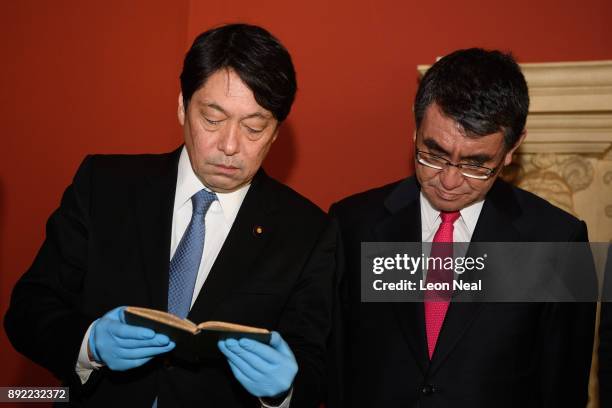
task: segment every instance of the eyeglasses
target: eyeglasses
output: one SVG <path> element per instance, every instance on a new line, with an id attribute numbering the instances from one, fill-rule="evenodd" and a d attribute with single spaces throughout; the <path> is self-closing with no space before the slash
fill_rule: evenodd
<path id="1" fill-rule="evenodd" d="M 454 164 L 442 157 L 416 149 L 416 158 L 419 164 L 438 170 L 442 170 L 449 166 L 457 167 L 465 177 L 484 180 L 490 178 L 497 170 L 499 166 L 493 169 L 482 166 L 463 163 Z"/>

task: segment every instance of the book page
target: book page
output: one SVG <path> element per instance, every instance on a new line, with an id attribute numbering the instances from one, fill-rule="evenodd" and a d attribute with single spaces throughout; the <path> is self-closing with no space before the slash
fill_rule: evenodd
<path id="1" fill-rule="evenodd" d="M 216 321 L 208 321 L 201 323 L 196 327 L 201 330 L 211 330 L 226 331 L 235 332 L 254 333 L 267 334 L 270 332 L 266 329 L 249 326 L 232 323 Z"/>
<path id="2" fill-rule="evenodd" d="M 153 309 L 129 306 L 125 309 L 133 314 L 152 320 L 177 328 L 188 331 L 194 334 L 198 332 L 198 327 L 192 322 L 187 319 L 182 319 L 179 317 L 166 312 Z"/>

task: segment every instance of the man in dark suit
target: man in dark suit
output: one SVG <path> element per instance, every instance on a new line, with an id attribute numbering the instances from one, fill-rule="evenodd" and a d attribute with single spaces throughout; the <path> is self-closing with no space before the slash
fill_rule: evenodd
<path id="1" fill-rule="evenodd" d="M 361 242 L 479 242 L 587 241 L 587 232 L 585 223 L 532 194 L 498 180 L 501 169 L 511 163 L 513 155 L 525 136 L 525 125 L 529 102 L 527 86 L 519 67 L 511 56 L 495 51 L 471 49 L 456 51 L 436 62 L 421 81 L 415 100 L 415 176 L 347 198 L 333 205 L 330 212 L 339 222 L 346 263 L 342 285 L 344 326 L 344 407 L 584 407 L 587 401 L 587 389 L 593 337 L 594 304 L 550 303 L 499 303 L 439 301 L 365 303 L 360 298 Z"/>
<path id="2" fill-rule="evenodd" d="M 238 24 L 211 29 L 196 38 L 184 61 L 177 115 L 184 130 L 185 145 L 172 153 L 156 155 L 97 155 L 86 158 L 48 222 L 46 238 L 33 264 L 15 286 L 5 321 L 6 330 L 15 348 L 59 377 L 69 388 L 73 406 L 166 406 L 251 407 L 256 406 L 317 407 L 323 389 L 325 342 L 329 332 L 336 235 L 334 226 L 320 209 L 296 192 L 267 176 L 260 167 L 290 110 L 296 91 L 295 73 L 288 51 L 273 37 L 260 27 Z M 245 338 L 219 341 L 211 356 L 195 363 L 178 358 L 169 337 L 145 328 L 126 324 L 124 305 L 166 310 L 197 323 L 213 319 L 274 330 L 269 345 Z"/>
<path id="3" fill-rule="evenodd" d="M 604 272 L 604 276 L 599 331 L 599 340 L 600 340 L 598 352 L 599 360 L 599 369 L 598 373 L 600 396 L 600 403 L 601 407 L 607 407 L 612 405 L 612 244 L 608 244 L 607 257 Z"/>

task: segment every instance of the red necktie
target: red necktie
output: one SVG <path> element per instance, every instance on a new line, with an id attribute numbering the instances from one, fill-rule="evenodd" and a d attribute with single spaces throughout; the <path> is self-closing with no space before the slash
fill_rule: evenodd
<path id="1" fill-rule="evenodd" d="M 450 283 L 451 291 L 438 291 L 436 290 L 426 291 L 424 297 L 425 321 L 428 349 L 430 360 L 433 354 L 441 327 L 448 309 L 452 292 L 452 283 L 454 272 L 452 269 L 439 268 L 436 266 L 427 272 L 426 283 Z M 430 258 L 439 258 L 444 259 L 448 257 L 453 257 L 453 247 L 452 249 L 453 238 L 454 222 L 461 216 L 457 210 L 456 212 L 441 212 L 440 215 L 442 221 L 434 237 L 431 249 Z M 448 243 L 441 245 L 436 245 L 436 243 Z"/>

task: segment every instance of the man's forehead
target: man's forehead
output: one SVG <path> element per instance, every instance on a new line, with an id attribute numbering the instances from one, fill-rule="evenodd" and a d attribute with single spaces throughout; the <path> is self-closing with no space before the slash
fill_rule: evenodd
<path id="1" fill-rule="evenodd" d="M 421 129 L 417 130 L 417 139 L 428 145 L 432 144 L 443 145 L 475 146 L 490 146 L 497 147 L 501 141 L 503 142 L 504 135 L 502 131 L 486 135 L 476 135 L 463 132 L 454 133 L 432 130 L 425 130 Z"/>
<path id="2" fill-rule="evenodd" d="M 233 69 L 229 68 L 225 68 L 217 71 L 222 78 L 225 84 L 225 95 L 229 97 L 242 97 L 240 98 L 250 97 L 254 98 L 253 92 L 248 86 Z"/>
<path id="3" fill-rule="evenodd" d="M 430 152 L 444 156 L 453 157 L 459 160 L 466 160 L 484 163 L 494 159 L 497 155 L 503 145 L 503 135 L 499 133 L 483 136 L 468 136 L 464 133 L 450 135 L 433 132 L 430 134 L 423 134 L 417 138 L 417 142 L 427 147 Z"/>
<path id="4" fill-rule="evenodd" d="M 232 68 L 222 68 L 209 75 L 196 92 L 197 93 L 206 95 L 207 97 L 212 93 L 218 96 L 245 98 L 252 98 L 254 102 L 254 95 L 252 91 L 248 86 Z"/>
<path id="5" fill-rule="evenodd" d="M 229 115 L 238 108 L 241 112 L 241 116 L 252 117 L 258 117 L 266 119 L 274 118 L 272 113 L 261 106 L 256 100 L 252 91 L 240 78 L 232 69 L 220 69 L 209 76 L 205 83 L 194 93 L 194 101 L 197 106 L 204 109 L 207 108 L 222 112 Z"/>
<path id="6" fill-rule="evenodd" d="M 462 147 L 481 150 L 497 150 L 503 141 L 504 136 L 502 131 L 495 132 L 488 135 L 480 135 L 474 134 L 468 131 L 456 120 L 444 113 L 436 103 L 432 103 L 427 109 L 419 128 L 417 130 L 417 139 L 429 147 L 443 147 L 448 149 Z"/>
<path id="7" fill-rule="evenodd" d="M 197 106 L 203 109 L 210 109 L 221 112 L 227 114 L 232 113 L 226 108 L 222 102 L 218 103 L 213 99 L 204 99 L 196 101 Z M 248 113 L 244 116 L 265 119 L 270 119 L 274 116 L 268 111 L 258 105 L 257 108 L 252 111 L 252 113 Z"/>

